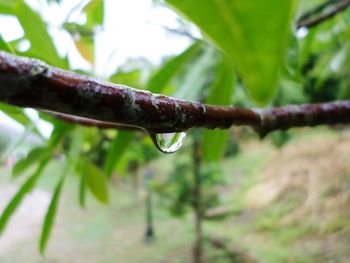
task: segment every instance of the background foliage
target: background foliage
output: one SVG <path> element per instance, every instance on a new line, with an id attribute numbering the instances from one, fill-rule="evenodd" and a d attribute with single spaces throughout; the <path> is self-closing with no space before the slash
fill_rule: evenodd
<path id="1" fill-rule="evenodd" d="M 349 40 L 350 14 L 348 10 L 311 29 L 296 29 L 296 21 L 305 10 L 312 10 L 324 1 L 289 0 L 281 1 L 262 0 L 258 6 L 255 1 L 208 0 L 200 3 L 190 0 L 154 1 L 155 8 L 162 6 L 173 9 L 181 15 L 179 26 L 180 37 L 190 37 L 192 43 L 178 55 L 164 58 L 161 65 L 155 66 L 141 59 L 119 67 L 105 80 L 180 98 L 205 102 L 209 104 L 246 106 L 264 105 L 273 106 L 328 101 L 349 98 L 350 91 L 348 66 L 350 62 Z M 82 207 L 87 206 L 87 195 L 91 195 L 104 204 L 110 201 L 109 190 L 114 180 L 121 180 L 135 186 L 137 192 L 143 180 L 139 171 L 164 158 L 155 148 L 146 134 L 112 130 L 100 130 L 96 128 L 86 128 L 62 122 L 39 112 L 39 118 L 51 124 L 53 128 L 50 138 L 45 138 L 33 119 L 23 109 L 1 104 L 0 110 L 5 114 L 25 127 L 24 135 L 10 143 L 0 137 L 0 150 L 3 161 L 12 153 L 19 150 L 21 144 L 29 136 L 35 136 L 35 143 L 27 147 L 12 169 L 13 180 L 23 183 L 4 210 L 0 219 L 0 232 L 4 230 L 13 213 L 27 194 L 34 189 L 51 162 L 63 161 L 59 178 L 52 190 L 52 198 L 44 220 L 39 245 L 40 250 L 43 254 L 52 229 L 61 193 L 68 176 L 79 180 L 76 197 Z M 202 130 L 197 134 L 189 132 L 183 147 L 169 167 L 168 171 L 152 177 L 150 188 L 158 196 L 160 204 L 174 214 L 185 216 L 193 209 L 193 143 L 199 139 L 201 150 L 201 162 L 200 172 L 202 192 L 201 211 L 221 206 L 222 200 L 219 188 L 228 184 L 226 174 L 220 164 L 238 154 L 240 143 L 252 137 L 250 130 L 242 129 L 234 132 L 227 130 Z M 19 38 L 6 43 L 0 32 L 0 49 L 20 55 L 41 59 L 51 65 L 73 71 L 69 57 L 60 55 L 49 29 L 49 21 L 44 20 L 43 14 L 33 8 L 24 0 L 0 1 L 0 15 L 16 17 L 25 33 Z M 81 74 L 94 75 L 95 55 L 95 37 L 104 26 L 104 0 L 92 0 L 76 7 L 85 18 L 83 22 L 72 20 L 67 14 L 67 20 L 60 27 L 72 38 L 79 53 L 92 66 L 91 71 L 73 69 Z M 281 146 L 293 137 L 290 132 L 279 132 L 268 137 L 275 145 Z M 198 37 L 190 34 L 192 23 L 196 25 L 202 34 Z M 48 1 L 48 5 L 61 6 L 61 1 Z M 239 209 L 238 205 L 229 211 L 233 213 Z M 23 49 L 23 43 L 29 43 L 29 48 Z M 236 196 L 236 203 L 240 204 L 240 197 Z"/>

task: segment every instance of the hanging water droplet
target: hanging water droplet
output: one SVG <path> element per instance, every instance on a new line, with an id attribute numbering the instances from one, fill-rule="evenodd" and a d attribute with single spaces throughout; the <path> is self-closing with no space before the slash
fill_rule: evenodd
<path id="1" fill-rule="evenodd" d="M 307 36 L 309 32 L 308 28 L 304 27 L 299 28 L 296 32 L 296 36 L 298 39 L 302 39 L 306 37 Z"/>
<path id="2" fill-rule="evenodd" d="M 161 152 L 166 153 L 172 153 L 178 150 L 182 145 L 183 140 L 186 136 L 186 132 L 180 132 L 178 133 L 168 133 L 150 134 L 151 138 L 155 145 Z"/>

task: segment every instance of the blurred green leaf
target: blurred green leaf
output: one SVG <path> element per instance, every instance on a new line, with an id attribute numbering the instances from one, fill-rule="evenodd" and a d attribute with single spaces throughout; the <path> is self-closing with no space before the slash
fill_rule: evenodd
<path id="1" fill-rule="evenodd" d="M 19 123 L 26 127 L 33 126 L 33 128 L 34 132 L 42 138 L 42 136 L 41 134 L 35 126 L 31 119 L 23 112 L 23 109 L 5 104 L 0 103 L 0 111 L 1 111 Z"/>
<path id="2" fill-rule="evenodd" d="M 291 27 L 292 17 L 296 0 L 263 0 L 258 3 L 254 1 L 209 0 L 203 1 L 199 4 L 196 0 L 165 0 L 170 4 L 178 11 L 186 16 L 200 28 L 216 46 L 222 50 L 234 63 L 253 99 L 259 103 L 265 103 L 271 99 L 275 92 L 277 84 L 278 77 L 288 42 Z"/>
<path id="3" fill-rule="evenodd" d="M 63 24 L 63 28 L 69 32 L 74 38 L 75 35 L 84 36 L 88 36 L 92 37 L 94 35 L 94 31 L 93 30 L 88 28 L 84 25 L 82 25 L 75 23 L 71 22 L 67 22 Z"/>
<path id="4" fill-rule="evenodd" d="M 75 40 L 74 41 L 75 44 L 77 49 L 81 55 L 85 60 L 91 64 L 94 64 L 94 41 L 93 37 L 80 37 L 79 39 Z"/>
<path id="5" fill-rule="evenodd" d="M 117 163 L 127 148 L 129 144 L 133 139 L 135 135 L 131 132 L 129 132 L 119 131 L 116 137 L 113 141 L 107 154 L 107 155 L 104 167 L 104 172 L 108 178 L 109 177 L 110 177 Z"/>
<path id="6" fill-rule="evenodd" d="M 12 14 L 14 9 L 15 9 L 16 6 L 19 1 L 17 0 L 0 0 L 0 13 L 3 14 Z"/>
<path id="7" fill-rule="evenodd" d="M 48 143 L 48 147 L 49 147 L 53 150 L 62 139 L 66 133 L 67 129 L 68 131 L 69 126 L 67 126 L 64 124 L 57 124 L 54 128 L 54 129 L 50 137 L 50 139 Z"/>
<path id="8" fill-rule="evenodd" d="M 1 32 L 0 35 L 0 50 L 6 51 L 6 52 L 10 53 L 15 54 L 15 52 L 9 43 L 6 42 L 1 35 Z"/>
<path id="9" fill-rule="evenodd" d="M 3 163 L 9 155 L 10 154 L 15 151 L 15 149 L 21 145 L 30 134 L 32 134 L 33 128 L 33 126 L 28 126 L 20 136 L 12 143 L 10 145 L 6 151 L 2 155 L 0 159 L 0 162 Z"/>
<path id="10" fill-rule="evenodd" d="M 28 178 L 8 204 L 4 210 L 0 218 L 0 233 L 2 233 L 8 221 L 12 215 L 27 193 L 29 193 L 35 186 L 43 171 L 49 162 L 52 155 L 48 155 L 48 156 L 41 160 L 37 168 L 32 176 Z M 52 134 L 48 143 L 48 147 L 51 153 L 53 150 L 61 140 L 64 134 L 65 130 L 64 126 L 60 127 L 59 126 L 54 129 Z"/>
<path id="11" fill-rule="evenodd" d="M 229 105 L 231 102 L 232 96 L 234 89 L 235 77 L 233 69 L 225 62 L 223 60 L 218 66 L 215 75 L 215 79 L 210 87 L 208 97 L 206 101 L 207 104 L 224 105 Z M 202 156 L 203 160 L 209 162 L 218 161 L 223 155 L 228 138 L 229 134 L 229 130 L 203 130 L 202 137 Z"/>
<path id="12" fill-rule="evenodd" d="M 52 198 L 48 209 L 45 217 L 39 244 L 40 253 L 43 255 L 45 251 L 47 243 L 51 233 L 52 228 L 56 214 L 57 209 L 62 188 L 66 176 L 67 170 L 67 168 L 65 168 L 64 174 L 59 182 L 56 187 Z"/>
<path id="13" fill-rule="evenodd" d="M 46 0 L 50 3 L 55 2 L 59 4 L 63 1 L 61 0 Z"/>
<path id="14" fill-rule="evenodd" d="M 119 71 L 112 75 L 109 79 L 110 82 L 118 84 L 126 85 L 132 87 L 137 88 L 141 86 L 141 80 L 142 74 L 141 70 L 135 70 L 125 72 L 123 71 Z"/>
<path id="15" fill-rule="evenodd" d="M 85 25 L 89 28 L 92 28 L 97 25 L 101 25 L 103 24 L 104 14 L 104 0 L 91 0 L 84 9 L 84 11 L 87 16 L 87 20 Z"/>
<path id="16" fill-rule="evenodd" d="M 83 163 L 83 172 L 85 175 L 86 185 L 97 199 L 102 202 L 104 203 L 108 203 L 108 190 L 106 178 L 105 176 L 99 168 L 89 160 L 84 160 Z"/>
<path id="17" fill-rule="evenodd" d="M 162 93 L 165 87 L 169 82 L 188 62 L 198 52 L 202 42 L 197 41 L 182 53 L 167 61 L 149 80 L 147 85 L 147 89 L 151 92 L 156 93 Z"/>
<path id="18" fill-rule="evenodd" d="M 80 127 L 75 127 L 71 134 L 71 141 L 68 154 L 68 162 L 71 168 L 72 166 L 73 170 L 76 170 L 79 162 L 79 160 L 82 144 L 83 142 L 81 134 L 82 134 L 82 128 Z"/>
<path id="19" fill-rule="evenodd" d="M 1 234 L 4 230 L 10 218 L 15 211 L 18 206 L 26 195 L 27 194 L 34 188 L 49 160 L 50 159 L 46 159 L 42 161 L 41 162 L 33 175 L 27 179 L 25 183 L 23 184 L 15 195 L 8 204 L 4 210 L 0 218 L 0 232 Z"/>
<path id="20" fill-rule="evenodd" d="M 29 168 L 33 166 L 38 162 L 46 158 L 51 154 L 50 150 L 46 147 L 39 147 L 31 150 L 28 155 L 24 158 L 18 161 L 15 165 L 12 172 L 14 177 L 17 177 Z"/>
<path id="21" fill-rule="evenodd" d="M 24 54 L 41 59 L 52 65 L 62 68 L 67 68 L 66 61 L 59 56 L 56 49 L 51 36 L 48 34 L 47 26 L 39 14 L 31 9 L 23 0 L 19 0 L 15 7 L 13 15 L 16 15 L 25 33 L 26 38 L 30 41 L 31 45 L 30 50 Z"/>
<path id="22" fill-rule="evenodd" d="M 191 66 L 189 70 L 188 70 L 180 88 L 177 90 L 173 96 L 177 98 L 189 100 L 199 100 L 199 96 L 201 91 L 205 84 L 208 80 L 208 74 L 213 67 L 217 61 L 216 60 L 216 53 L 214 49 L 210 47 L 207 47 L 203 54 L 196 59 Z"/>

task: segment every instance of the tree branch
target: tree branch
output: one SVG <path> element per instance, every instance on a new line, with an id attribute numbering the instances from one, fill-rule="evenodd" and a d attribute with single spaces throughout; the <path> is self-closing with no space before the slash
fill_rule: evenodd
<path id="1" fill-rule="evenodd" d="M 332 1 L 327 2 L 319 7 L 314 9 L 313 12 L 309 12 L 301 17 L 297 24 L 298 29 L 303 27 L 310 28 L 319 24 L 333 17 L 337 14 L 347 9 L 350 5 L 350 0 L 343 0 L 333 3 L 334 7 L 322 13 L 318 16 L 314 17 L 314 14 L 327 7 L 332 3 Z"/>
<path id="2" fill-rule="evenodd" d="M 253 127 L 262 137 L 273 130 L 285 130 L 292 127 L 311 126 L 323 124 L 345 124 L 350 123 L 350 101 L 346 101 L 317 104 L 308 104 L 297 106 L 289 106 L 267 109 L 252 109 L 207 105 L 195 102 L 180 100 L 169 97 L 106 82 L 51 67 L 40 61 L 11 55 L 5 52 L 0 52 L 0 102 L 2 102 L 21 107 L 29 107 L 41 110 L 49 111 L 57 117 L 75 122 L 70 115 L 76 116 L 79 123 L 86 125 L 96 125 L 102 128 L 118 128 L 126 126 L 145 130 L 150 133 L 163 133 L 185 131 L 194 127 L 203 127 L 211 129 L 218 128 L 228 128 L 233 125 L 247 125 Z"/>

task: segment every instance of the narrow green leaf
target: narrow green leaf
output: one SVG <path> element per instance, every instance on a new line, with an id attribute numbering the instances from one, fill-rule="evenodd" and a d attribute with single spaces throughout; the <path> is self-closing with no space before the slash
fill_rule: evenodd
<path id="1" fill-rule="evenodd" d="M 84 163 L 84 171 L 86 178 L 85 177 L 87 186 L 96 198 L 100 201 L 104 203 L 108 203 L 108 190 L 106 178 L 105 176 L 99 168 L 89 160 L 86 160 L 82 163 Z"/>
<path id="2" fill-rule="evenodd" d="M 26 115 L 24 113 L 21 109 L 5 104 L 0 104 L 0 111 L 1 111 L 7 115 L 21 124 L 25 126 L 27 126 L 32 123 L 30 118 Z"/>
<path id="3" fill-rule="evenodd" d="M 254 1 L 210 0 L 203 1 L 199 4 L 197 0 L 165 0 L 170 4 L 178 11 L 187 17 L 201 29 L 211 41 L 229 57 L 236 67 L 253 99 L 259 103 L 265 103 L 271 99 L 275 92 L 280 71 L 285 54 L 291 29 L 291 24 L 294 11 L 297 0 L 261 0 L 258 4 Z"/>
<path id="4" fill-rule="evenodd" d="M 104 14 L 104 0 L 93 0 L 88 3 L 88 4 L 84 9 L 84 11 L 87 16 L 87 20 L 85 25 L 90 28 L 91 28 L 96 25 L 101 25 L 103 24 Z"/>
<path id="5" fill-rule="evenodd" d="M 13 151 L 22 144 L 28 136 L 32 133 L 33 129 L 33 126 L 30 126 L 25 129 L 25 130 L 15 142 L 11 144 L 11 145 L 3 154 L 1 160 L 0 158 L 0 162 L 4 162 L 7 157 L 10 153 L 15 152 Z"/>
<path id="6" fill-rule="evenodd" d="M 55 126 L 50 138 L 49 142 L 48 143 L 48 147 L 52 149 L 53 150 L 61 141 L 66 133 L 66 132 L 68 128 L 64 124 L 62 125 L 57 125 Z"/>
<path id="7" fill-rule="evenodd" d="M 12 1 L 6 0 L 0 0 L 0 13 L 3 14 L 13 14 L 14 9 L 18 2 L 18 0 L 10 0 Z"/>
<path id="8" fill-rule="evenodd" d="M 6 42 L 1 35 L 0 33 L 0 50 L 6 51 L 6 52 L 10 53 L 15 54 L 15 52 L 9 43 Z"/>
<path id="9" fill-rule="evenodd" d="M 15 195 L 8 204 L 4 210 L 0 218 L 0 233 L 2 233 L 7 225 L 8 221 L 25 196 L 33 189 L 41 175 L 49 160 L 47 159 L 42 161 L 33 175 L 27 179 L 25 183 L 23 184 Z"/>
<path id="10" fill-rule="evenodd" d="M 127 148 L 127 147 L 134 137 L 134 134 L 130 132 L 119 131 L 116 137 L 113 141 L 107 154 L 107 155 L 104 167 L 104 172 L 108 178 L 109 177 L 110 177 L 117 163 Z"/>
<path id="11" fill-rule="evenodd" d="M 19 123 L 26 127 L 33 127 L 32 129 L 39 137 L 43 139 L 42 135 L 41 134 L 38 130 L 33 122 L 23 111 L 23 110 L 17 107 L 12 106 L 5 104 L 0 103 L 0 111 L 1 111 L 5 114 Z"/>
<path id="12" fill-rule="evenodd" d="M 197 54 L 202 43 L 198 41 L 196 42 L 179 55 L 167 61 L 149 80 L 147 86 L 148 90 L 154 93 L 162 93 L 165 87 L 169 82 L 186 64 L 192 58 Z"/>
<path id="13" fill-rule="evenodd" d="M 34 11 L 22 0 L 20 0 L 15 8 L 15 13 L 25 33 L 26 38 L 30 41 L 31 45 L 28 55 L 41 59 L 52 65 L 63 68 L 67 68 L 66 61 L 59 56 L 52 39 L 47 30 L 47 26 L 46 25 L 39 14 Z"/>
<path id="14" fill-rule="evenodd" d="M 12 172 L 13 176 L 16 177 L 18 176 L 34 165 L 38 162 L 45 158 L 46 158 L 51 154 L 50 149 L 49 149 L 45 147 L 39 147 L 31 150 L 28 155 L 24 158 L 18 161 L 15 165 Z"/>
<path id="15" fill-rule="evenodd" d="M 199 56 L 191 66 L 186 75 L 182 83 L 181 87 L 177 90 L 173 96 L 177 98 L 189 100 L 198 100 L 202 89 L 207 81 L 207 77 L 210 70 L 216 63 L 216 53 L 214 49 L 210 47 L 208 47 L 201 56 Z"/>
<path id="16" fill-rule="evenodd" d="M 43 255 L 45 251 L 48 240 L 50 236 L 56 214 L 57 209 L 62 188 L 66 175 L 67 169 L 66 167 L 65 172 L 56 187 L 52 198 L 48 209 L 45 217 L 39 244 L 40 253 Z"/>
<path id="17" fill-rule="evenodd" d="M 77 127 L 76 126 L 71 134 L 71 144 L 69 148 L 68 159 L 69 166 L 72 167 L 74 171 L 77 170 L 78 167 L 77 166 L 79 162 L 79 158 L 81 150 L 82 144 L 82 135 L 81 137 L 82 132 L 82 128 L 78 126 Z"/>
<path id="18" fill-rule="evenodd" d="M 94 64 L 95 58 L 94 53 L 95 55 L 95 51 L 94 38 L 90 36 L 81 36 L 79 39 L 74 41 L 76 47 L 80 54 L 85 60 L 91 64 Z"/>
<path id="19" fill-rule="evenodd" d="M 142 71 L 138 69 L 134 69 L 136 70 L 128 71 L 118 71 L 112 75 L 109 79 L 109 81 L 115 83 L 125 85 L 132 87 L 137 88 L 141 87 Z"/>
<path id="20" fill-rule="evenodd" d="M 208 97 L 206 103 L 210 104 L 221 105 L 230 105 L 234 88 L 235 76 L 232 68 L 223 61 L 219 65 L 215 74 L 215 78 L 210 88 Z M 203 160 L 208 162 L 220 160 L 224 152 L 227 141 L 228 140 L 229 132 L 228 130 L 204 130 L 202 134 L 202 156 Z"/>

